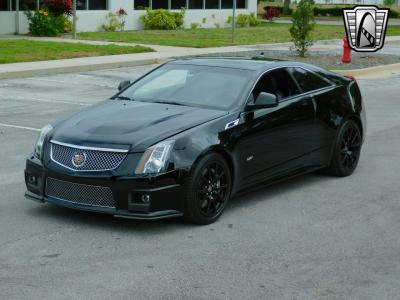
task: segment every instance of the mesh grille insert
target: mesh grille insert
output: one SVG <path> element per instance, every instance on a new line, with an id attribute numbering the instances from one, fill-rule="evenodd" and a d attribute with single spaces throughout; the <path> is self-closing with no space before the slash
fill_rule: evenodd
<path id="1" fill-rule="evenodd" d="M 56 179 L 51 178 L 47 178 L 46 185 L 46 196 L 52 197 L 63 200 L 75 203 L 80 204 L 103 207 L 115 208 L 114 199 L 111 189 L 107 187 L 88 185 L 68 182 Z"/>
<path id="2" fill-rule="evenodd" d="M 66 146 L 58 144 L 51 142 L 51 159 L 55 162 L 69 169 L 77 171 L 100 171 L 113 170 L 119 167 L 122 162 L 126 158 L 127 154 L 126 152 L 114 152 L 110 151 L 90 150 L 71 147 Z M 78 155 L 85 159 L 81 165 L 74 164 L 74 157 Z"/>

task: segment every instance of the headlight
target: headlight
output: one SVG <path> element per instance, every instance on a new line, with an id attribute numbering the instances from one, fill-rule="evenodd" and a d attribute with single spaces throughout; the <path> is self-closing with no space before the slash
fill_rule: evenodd
<path id="1" fill-rule="evenodd" d="M 157 144 L 147 149 L 139 163 L 135 171 L 136 174 L 150 174 L 159 173 L 165 170 L 169 159 L 170 153 L 173 147 L 174 141 L 165 141 Z"/>
<path id="2" fill-rule="evenodd" d="M 49 133 L 53 128 L 51 125 L 47 125 L 42 128 L 39 136 L 34 149 L 34 154 L 38 159 L 42 159 L 43 155 L 43 145 L 46 138 Z"/>

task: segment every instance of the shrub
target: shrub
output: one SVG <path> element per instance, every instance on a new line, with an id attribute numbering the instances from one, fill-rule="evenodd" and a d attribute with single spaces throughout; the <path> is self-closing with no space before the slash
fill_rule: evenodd
<path id="1" fill-rule="evenodd" d="M 66 17 L 64 17 L 64 32 L 67 33 L 71 32 L 72 30 L 73 24 L 71 20 L 70 20 Z"/>
<path id="2" fill-rule="evenodd" d="M 192 29 L 196 29 L 202 26 L 198 23 L 194 22 L 190 24 L 190 28 Z"/>
<path id="3" fill-rule="evenodd" d="M 170 30 L 179 28 L 183 26 L 184 22 L 185 9 L 182 8 L 180 12 L 172 12 L 168 10 L 162 9 L 154 10 L 146 9 L 146 14 L 141 16 L 140 19 L 146 29 L 153 29 Z"/>
<path id="4" fill-rule="evenodd" d="M 106 19 L 104 24 L 101 26 L 102 30 L 110 32 L 114 32 L 118 30 L 123 31 L 125 27 L 127 14 L 125 10 L 121 8 L 115 14 L 111 12 L 110 12 L 106 15 Z"/>
<path id="5" fill-rule="evenodd" d="M 341 17 L 342 15 L 342 9 L 345 8 L 353 8 L 353 5 L 341 5 L 329 6 L 323 5 L 325 6 L 315 6 L 313 10 L 314 14 L 314 16 L 332 16 Z M 269 5 L 264 7 L 264 14 L 261 16 L 265 19 L 271 20 L 268 17 L 268 11 L 272 9 L 278 11 L 280 15 L 284 15 L 283 10 L 283 6 L 279 5 Z M 400 18 L 400 14 L 397 10 L 391 9 L 389 15 L 390 18 Z M 288 14 L 288 15 L 292 15 L 293 14 L 293 10 L 294 9 L 290 8 Z M 386 4 L 385 4 L 385 6 L 391 6 Z M 392 1 L 394 0 L 390 0 L 388 1 Z"/>
<path id="6" fill-rule="evenodd" d="M 254 13 L 250 13 L 248 16 L 248 20 L 250 28 L 251 27 L 255 27 L 260 25 L 261 23 L 262 22 L 258 19 L 256 14 Z"/>
<path id="7" fill-rule="evenodd" d="M 180 8 L 182 9 L 178 12 L 172 12 L 173 17 L 174 15 L 175 21 L 176 28 L 181 28 L 184 24 L 185 8 Z"/>
<path id="8" fill-rule="evenodd" d="M 300 57 L 304 57 L 306 56 L 308 49 L 313 43 L 311 34 L 314 28 L 315 23 L 313 11 L 314 5 L 314 0 L 300 0 L 296 10 L 292 16 L 292 25 L 290 29 L 290 33 L 296 50 Z"/>
<path id="9" fill-rule="evenodd" d="M 125 28 L 126 22 L 126 16 L 128 15 L 126 11 L 122 8 L 120 8 L 116 13 L 118 18 L 119 24 L 119 28 L 122 32 Z"/>
<path id="10" fill-rule="evenodd" d="M 72 13 L 72 0 L 44 0 L 43 3 L 44 8 L 47 8 L 49 12 L 56 16 L 67 15 L 71 15 Z"/>
<path id="11" fill-rule="evenodd" d="M 390 18 L 400 18 L 400 12 L 393 9 L 391 9 L 389 15 Z"/>
<path id="12" fill-rule="evenodd" d="M 248 16 L 244 14 L 240 14 L 237 16 L 236 25 L 239 27 L 244 27 L 248 26 Z"/>
<path id="13" fill-rule="evenodd" d="M 52 14 L 46 9 L 42 9 L 34 12 L 26 11 L 25 13 L 29 21 L 29 30 L 32 35 L 37 36 L 57 36 L 65 32 L 65 23 L 67 19 L 65 16 L 57 16 Z"/>
<path id="14" fill-rule="evenodd" d="M 236 26 L 241 27 L 248 27 L 246 26 L 254 27 L 259 26 L 261 22 L 254 13 L 252 13 L 248 15 L 244 14 L 239 14 L 236 18 Z M 232 23 L 232 16 L 228 16 L 227 23 L 230 24 Z"/>
<path id="15" fill-rule="evenodd" d="M 346 8 L 351 8 L 351 6 L 341 6 L 327 7 L 316 6 L 313 10 L 315 16 L 342 16 L 342 9 L 348 7 Z"/>
<path id="16" fill-rule="evenodd" d="M 118 20 L 117 15 L 111 12 L 110 12 L 106 15 L 106 19 L 105 22 L 101 27 L 104 31 L 113 32 L 114 32 L 119 28 L 119 24 Z"/>

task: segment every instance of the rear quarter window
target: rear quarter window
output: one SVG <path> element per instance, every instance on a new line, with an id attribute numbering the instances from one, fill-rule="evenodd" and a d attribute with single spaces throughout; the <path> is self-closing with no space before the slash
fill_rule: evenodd
<path id="1" fill-rule="evenodd" d="M 304 92 L 308 92 L 312 91 L 331 86 L 331 84 L 326 80 L 325 80 L 321 77 L 313 73 L 301 68 L 290 68 L 290 71 L 302 90 Z"/>

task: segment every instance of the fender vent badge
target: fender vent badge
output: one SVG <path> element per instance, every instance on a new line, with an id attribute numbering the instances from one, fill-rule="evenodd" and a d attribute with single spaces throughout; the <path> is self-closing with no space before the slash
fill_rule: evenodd
<path id="1" fill-rule="evenodd" d="M 225 129 L 229 129 L 234 127 L 238 125 L 239 123 L 239 119 L 237 119 L 233 121 L 226 124 Z"/>

